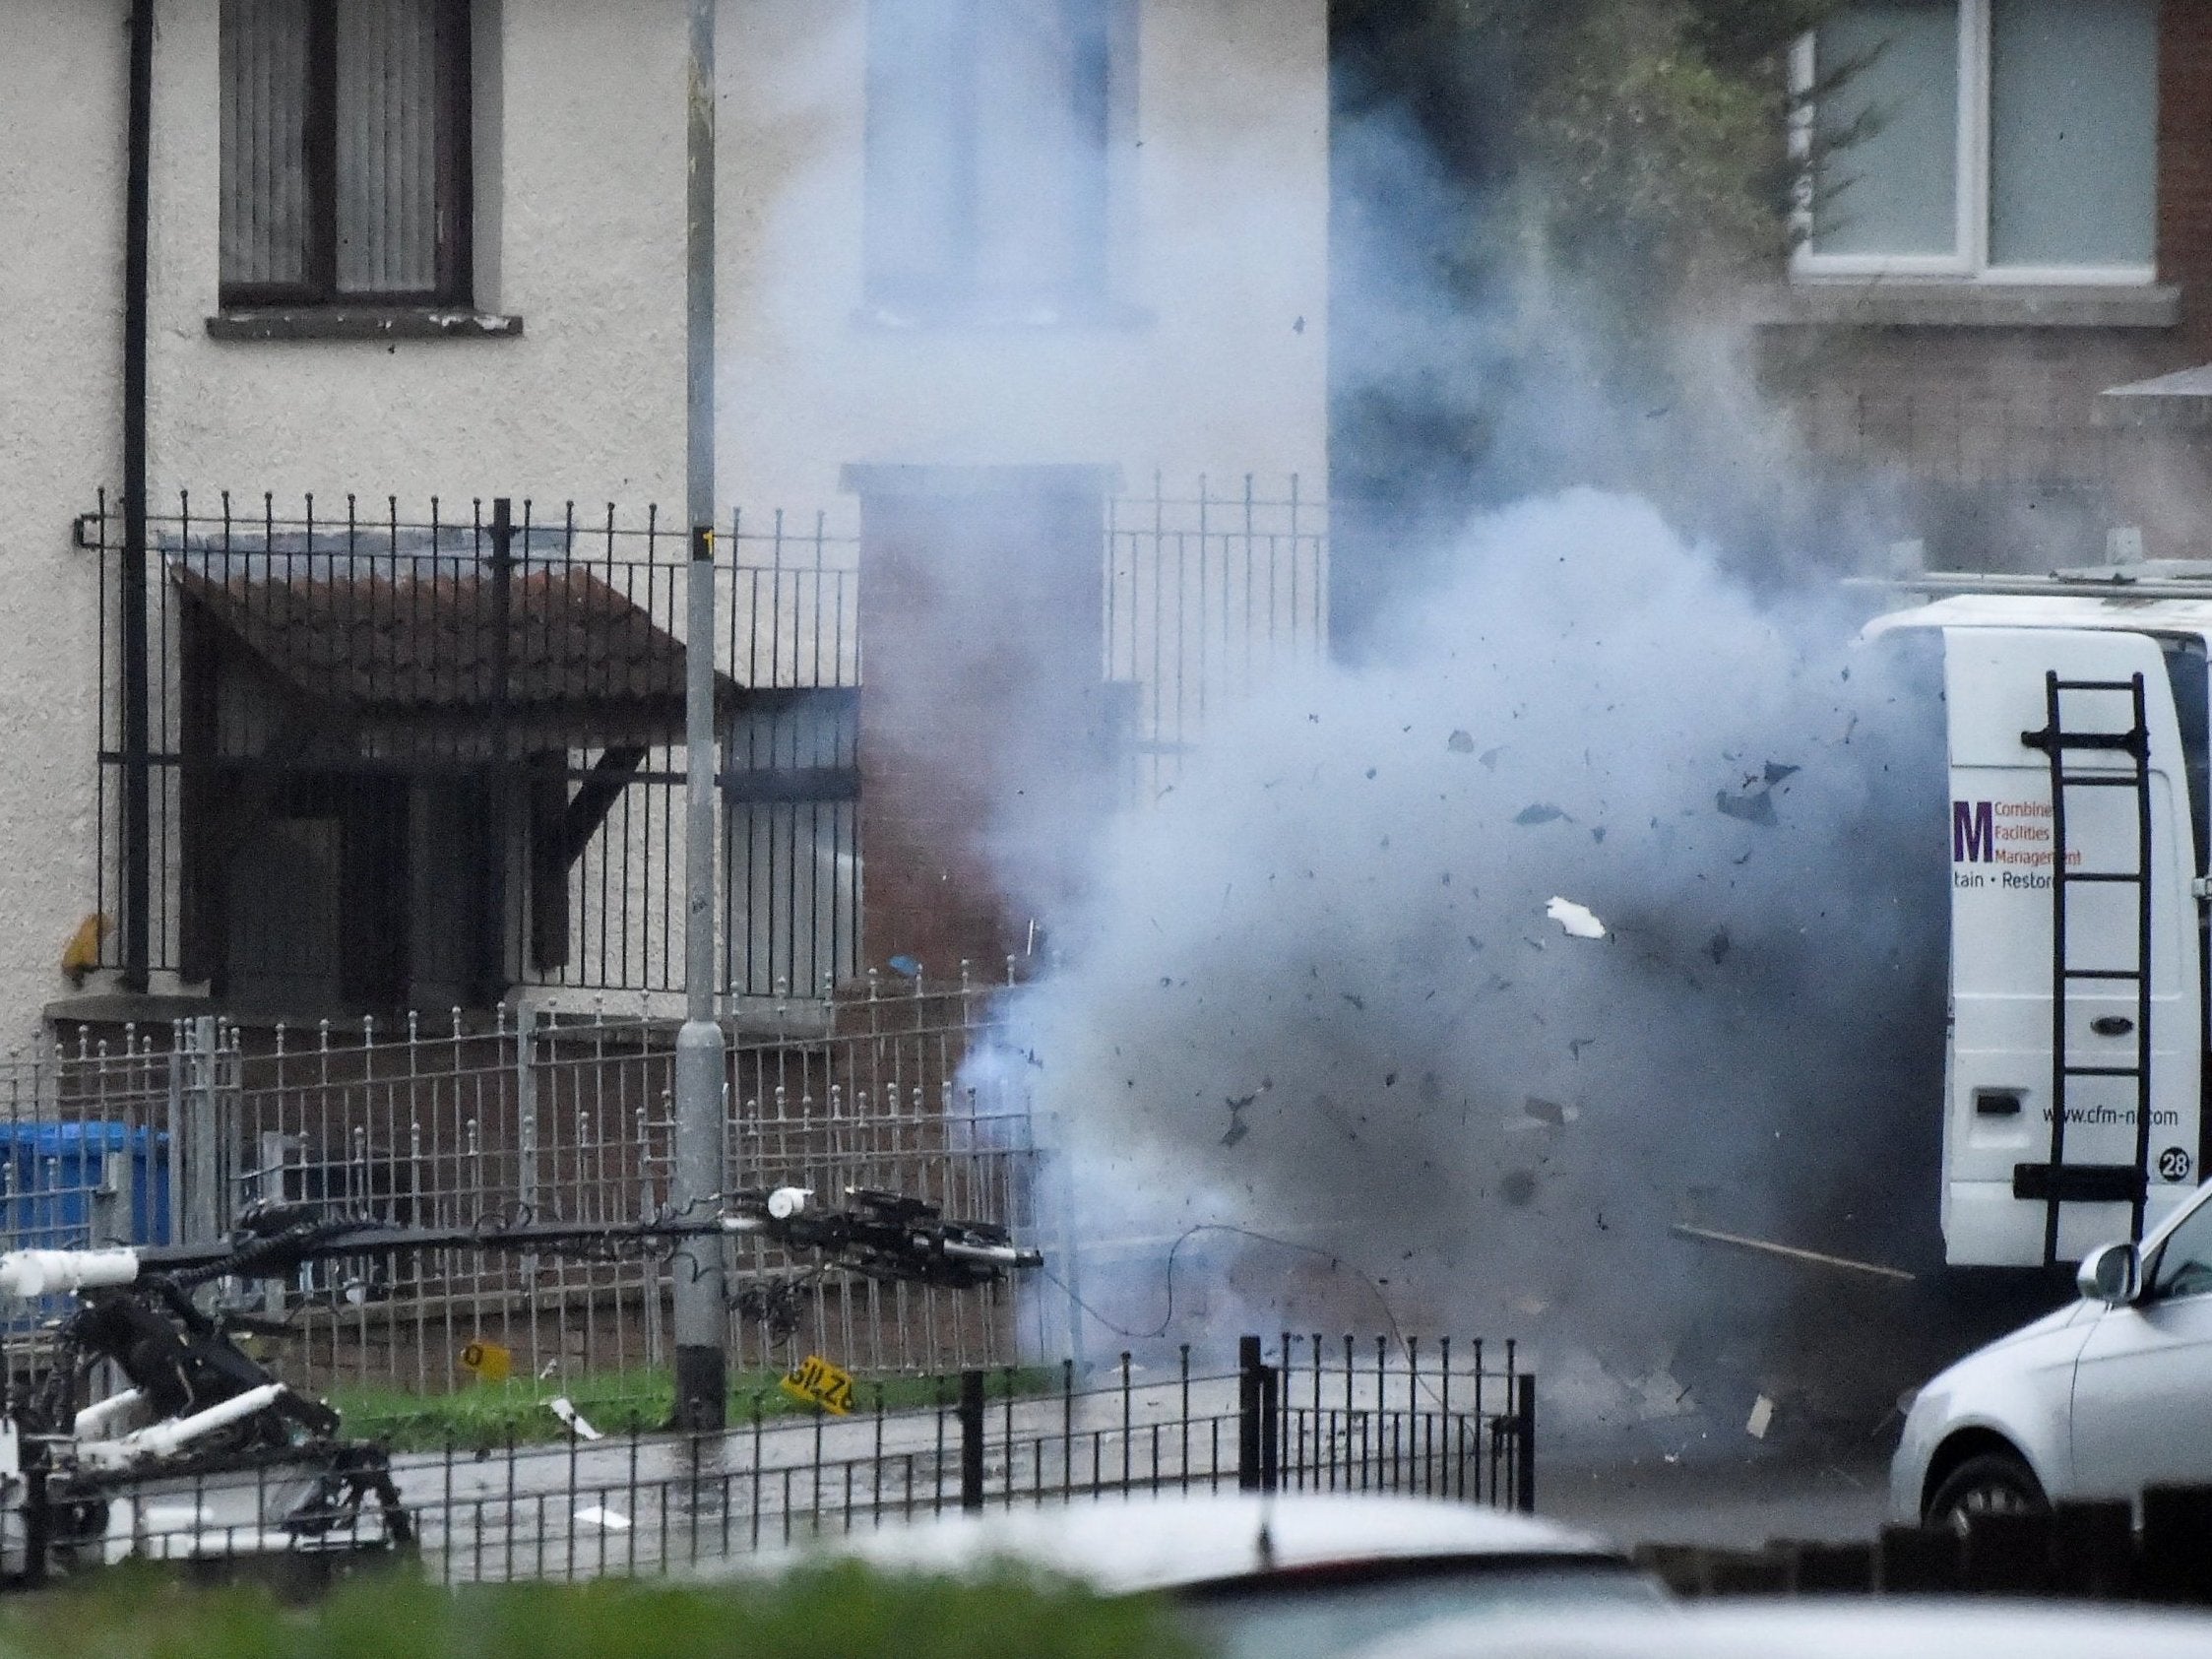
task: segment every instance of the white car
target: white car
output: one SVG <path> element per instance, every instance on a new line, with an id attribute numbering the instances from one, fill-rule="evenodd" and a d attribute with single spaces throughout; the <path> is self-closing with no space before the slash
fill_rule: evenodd
<path id="1" fill-rule="evenodd" d="M 1979 1511 L 2039 1509 L 2061 1499 L 2136 1499 L 2149 1484 L 2212 1484 L 2212 1183 L 2137 1245 L 2115 1243 L 2090 1253 L 2079 1270 L 2080 1300 L 1964 1358 L 1918 1391 L 1891 1468 L 1891 1508 L 1898 1521 L 1958 1524 Z"/>
<path id="2" fill-rule="evenodd" d="M 752 1570 L 776 1570 L 805 1559 L 854 1559 L 891 1570 L 960 1574 L 1009 1563 L 1081 1581 L 1107 1595 L 1162 1593 L 1183 1608 L 1208 1650 L 1222 1659 L 1331 1659 L 1367 1642 L 1435 1619 L 1486 1618 L 1600 1606 L 1648 1611 L 1673 1606 L 1664 1589 L 1617 1551 L 1587 1535 L 1528 1516 L 1430 1499 L 1365 1495 L 1138 1494 L 1123 1498 L 1034 1505 L 886 1525 L 781 1559 L 755 1560 Z"/>
<path id="3" fill-rule="evenodd" d="M 1437 1624 L 1388 1638 L 1359 1651 L 1354 1659 L 1956 1659 L 1960 1655 L 2001 1652 L 2008 1659 L 2212 1659 L 2212 1620 L 2200 1614 L 2146 1610 L 2127 1606 L 2068 1606 L 1971 1599 L 1812 1598 L 1776 1601 L 1749 1599 L 1671 1608 L 1655 1616 L 1603 1609 L 1534 1619 Z"/>

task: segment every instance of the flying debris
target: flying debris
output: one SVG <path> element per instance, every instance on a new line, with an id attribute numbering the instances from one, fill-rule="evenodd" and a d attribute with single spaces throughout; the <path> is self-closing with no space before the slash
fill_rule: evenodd
<path id="1" fill-rule="evenodd" d="M 1241 1096 L 1224 1098 L 1231 1117 L 1231 1122 L 1220 1143 L 1223 1147 L 1233 1147 L 1249 1133 L 1249 1125 L 1244 1122 L 1242 1113 L 1260 1097 L 1272 1088 L 1272 1078 L 1264 1078 L 1254 1091 Z"/>
<path id="2" fill-rule="evenodd" d="M 1539 802 L 1530 805 L 1514 816 L 1514 823 L 1521 826 L 1534 826 L 1563 819 L 1568 816 L 1554 804 Z"/>
<path id="3" fill-rule="evenodd" d="M 1587 907 L 1558 896 L 1554 896 L 1547 903 L 1546 916 L 1558 924 L 1568 936 L 1589 939 L 1603 939 L 1609 936 L 1607 927 Z"/>
<path id="4" fill-rule="evenodd" d="M 1717 808 L 1722 814 L 1762 827 L 1772 827 L 1778 823 L 1769 789 L 1763 787 L 1741 795 L 1732 795 L 1724 791 L 1716 797 Z"/>
<path id="5" fill-rule="evenodd" d="M 1764 782 L 1771 789 L 1802 769 L 1800 765 L 1770 761 L 1765 763 L 1763 774 Z"/>
<path id="6" fill-rule="evenodd" d="M 1525 1115 L 1531 1118 L 1553 1127 L 1563 1127 L 1575 1115 L 1572 1109 L 1559 1103 L 1532 1095 L 1525 1099 L 1523 1109 Z"/>
<path id="7" fill-rule="evenodd" d="M 1447 748 L 1454 753 L 1466 754 L 1474 752 L 1474 740 L 1470 733 L 1464 730 L 1454 730 L 1447 738 Z"/>
<path id="8" fill-rule="evenodd" d="M 888 965 L 893 971 L 906 978 L 913 979 L 918 978 L 921 971 L 921 964 L 910 955 L 896 955 L 888 959 Z"/>

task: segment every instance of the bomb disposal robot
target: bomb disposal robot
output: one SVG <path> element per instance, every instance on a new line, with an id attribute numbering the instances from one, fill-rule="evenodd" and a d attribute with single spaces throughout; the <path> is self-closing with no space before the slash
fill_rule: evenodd
<path id="1" fill-rule="evenodd" d="M 520 1221 L 456 1228 L 400 1227 L 297 1203 L 250 1209 L 229 1238 L 212 1246 L 20 1250 L 0 1255 L 0 1301 L 71 1300 L 34 1371 L 14 1373 L 0 1418 L 0 1580 L 19 1584 L 132 1557 L 201 1560 L 349 1556 L 407 1549 L 414 1530 L 381 1444 L 345 1438 L 335 1411 L 291 1389 L 241 1349 L 234 1336 L 260 1322 L 221 1310 L 226 1292 L 253 1280 L 293 1278 L 303 1264 L 425 1249 L 501 1251 L 589 1257 L 672 1255 L 725 1236 L 757 1236 L 812 1262 L 782 1290 L 829 1268 L 957 1290 L 982 1287 L 1043 1259 L 993 1225 L 946 1220 L 933 1205 L 893 1193 L 851 1188 L 844 1209 L 817 1208 L 803 1188 L 729 1194 L 709 1213 L 597 1226 Z M 746 1289 L 763 1320 L 783 1319 L 798 1299 L 772 1285 Z M 97 1376 L 120 1376 L 125 1386 L 92 1404 L 81 1403 Z"/>

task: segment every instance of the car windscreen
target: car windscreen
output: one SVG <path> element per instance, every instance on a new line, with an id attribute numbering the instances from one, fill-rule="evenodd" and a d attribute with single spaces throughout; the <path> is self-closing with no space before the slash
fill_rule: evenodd
<path id="1" fill-rule="evenodd" d="M 1522 1613 L 1548 1608 L 1662 1605 L 1668 1598 L 1654 1582 L 1625 1563 L 1597 1558 L 1442 1558 L 1352 1563 L 1271 1573 L 1191 1588 L 1180 1597 L 1205 1645 L 1222 1659 L 1323 1659 L 1350 1651 L 1379 1637 L 1436 1620 Z"/>

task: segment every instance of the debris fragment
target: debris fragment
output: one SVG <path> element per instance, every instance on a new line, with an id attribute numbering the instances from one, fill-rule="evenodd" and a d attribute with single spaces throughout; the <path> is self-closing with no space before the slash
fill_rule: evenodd
<path id="1" fill-rule="evenodd" d="M 1716 1244 L 1814 1265 L 1865 1274 L 1896 1282 L 1913 1283 L 1916 1276 L 1906 1270 L 1721 1231 L 1688 1223 L 1676 1223 L 1670 1230 L 1675 1236 L 1697 1242 Z"/>
<path id="2" fill-rule="evenodd" d="M 1447 738 L 1447 748 L 1454 753 L 1468 754 L 1474 751 L 1474 740 L 1470 733 L 1464 730 L 1454 730 Z"/>
<path id="3" fill-rule="evenodd" d="M 1568 1046 L 1570 1053 L 1570 1057 L 1578 1061 L 1583 1049 L 1592 1045 L 1598 1040 L 1590 1038 L 1577 1038 L 1569 1041 Z"/>
<path id="4" fill-rule="evenodd" d="M 1556 1127 L 1562 1127 L 1576 1115 L 1570 1107 L 1533 1095 L 1525 1099 L 1523 1109 L 1526 1116 L 1541 1122 Z"/>
<path id="5" fill-rule="evenodd" d="M 1566 818 L 1564 811 L 1553 804 L 1540 802 L 1529 805 L 1516 815 L 1513 822 L 1521 827 L 1534 826 Z"/>
<path id="6" fill-rule="evenodd" d="M 578 1508 L 575 1512 L 575 1519 L 610 1531 L 629 1531 L 633 1524 L 629 1518 L 600 1504 L 594 1504 Z"/>
<path id="7" fill-rule="evenodd" d="M 1499 1187 L 1500 1195 L 1507 1204 L 1517 1207 L 1524 1206 L 1532 1200 L 1536 1193 L 1537 1181 L 1533 1172 L 1526 1170 L 1509 1171 L 1501 1180 Z"/>
<path id="8" fill-rule="evenodd" d="M 1717 796 L 1717 809 L 1726 816 L 1763 827 L 1772 827 L 1778 822 L 1769 792 L 1763 788 L 1742 795 L 1733 796 L 1724 791 Z"/>
<path id="9" fill-rule="evenodd" d="M 1647 1421 L 1684 1416 L 1694 1408 L 1689 1399 L 1689 1388 L 1675 1377 L 1670 1370 L 1662 1368 L 1641 1380 L 1634 1389 L 1639 1397 L 1639 1416 Z"/>
<path id="10" fill-rule="evenodd" d="M 895 972 L 903 977 L 911 979 L 918 978 L 921 971 L 921 964 L 913 956 L 901 954 L 889 957 L 887 965 Z"/>
<path id="11" fill-rule="evenodd" d="M 1503 751 L 1503 745 L 1485 751 L 1477 758 L 1486 769 L 1494 771 L 1496 766 L 1497 760 Z"/>
<path id="12" fill-rule="evenodd" d="M 587 1440 L 597 1440 L 603 1437 L 600 1432 L 588 1422 L 566 1396 L 556 1396 L 546 1402 L 547 1409 L 578 1437 Z"/>
<path id="13" fill-rule="evenodd" d="M 1793 764 L 1779 763 L 1769 760 L 1764 764 L 1763 775 L 1765 784 L 1770 788 L 1783 782 L 1801 770 L 1801 766 Z"/>
<path id="14" fill-rule="evenodd" d="M 1724 925 L 1709 940 L 1705 947 L 1705 953 L 1717 968 L 1724 963 L 1732 948 L 1732 939 L 1728 928 Z"/>
<path id="15" fill-rule="evenodd" d="M 1608 929 L 1589 908 L 1559 896 L 1552 896 L 1546 906 L 1546 916 L 1559 925 L 1568 936 L 1587 939 L 1605 939 L 1608 935 Z"/>
<path id="16" fill-rule="evenodd" d="M 1248 1126 L 1241 1117 L 1232 1115 L 1230 1126 L 1223 1136 L 1220 1143 L 1224 1148 L 1234 1147 L 1250 1132 Z"/>
<path id="17" fill-rule="evenodd" d="M 1764 1440 L 1771 1426 L 1775 1408 L 1773 1399 L 1761 1393 L 1755 1400 L 1746 1424 L 1746 1433 L 1756 1439 Z"/>
<path id="18" fill-rule="evenodd" d="M 1365 1005 L 1363 997 L 1352 992 L 1340 992 L 1340 997 L 1359 1011 L 1364 1011 Z"/>

